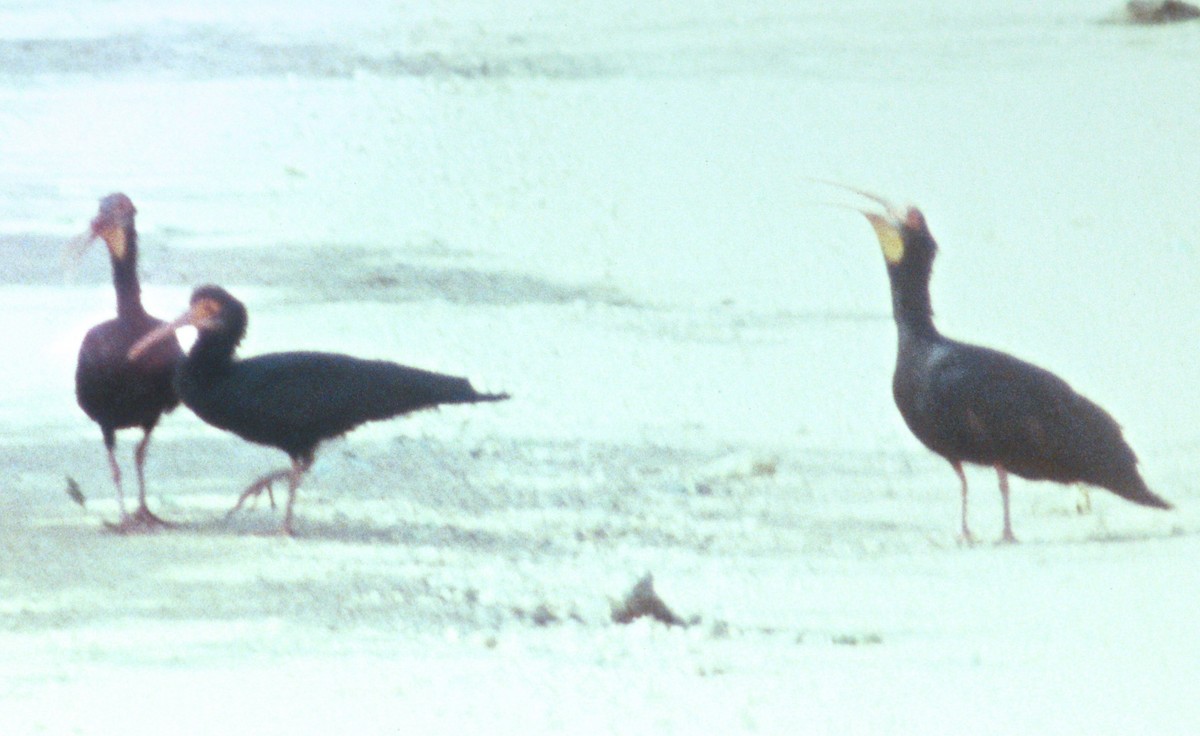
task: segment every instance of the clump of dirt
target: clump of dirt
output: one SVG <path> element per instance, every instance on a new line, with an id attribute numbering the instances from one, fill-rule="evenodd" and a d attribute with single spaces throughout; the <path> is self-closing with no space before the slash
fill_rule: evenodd
<path id="1" fill-rule="evenodd" d="M 670 609 L 654 590 L 652 574 L 647 573 L 620 602 L 612 602 L 612 621 L 621 624 L 627 624 L 641 617 L 648 616 L 669 626 L 688 626 L 689 622 L 681 618 Z"/>
<path id="2" fill-rule="evenodd" d="M 1126 22 L 1138 25 L 1155 25 L 1178 22 L 1200 18 L 1200 7 L 1176 0 L 1167 0 L 1163 2 L 1155 2 L 1140 0 L 1134 0 L 1126 4 Z"/>

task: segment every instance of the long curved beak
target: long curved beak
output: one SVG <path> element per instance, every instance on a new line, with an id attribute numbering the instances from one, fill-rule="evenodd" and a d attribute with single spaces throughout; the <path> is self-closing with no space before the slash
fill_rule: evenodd
<path id="1" fill-rule="evenodd" d="M 883 214 L 855 207 L 850 207 L 865 217 L 874 229 L 885 259 L 890 263 L 895 264 L 901 262 L 904 254 L 903 227 L 907 217 L 892 203 L 881 196 L 871 192 L 829 180 L 813 178 L 812 181 L 844 190 L 868 199 L 884 208 Z"/>
<path id="2" fill-rule="evenodd" d="M 194 309 L 190 309 L 171 322 L 160 326 L 145 335 L 132 346 L 127 355 L 127 359 L 132 362 L 136 361 L 154 345 L 172 335 L 179 329 L 185 326 L 198 326 L 200 320 Z"/>
<path id="3" fill-rule="evenodd" d="M 841 189 L 868 199 L 884 208 L 888 216 L 898 224 L 904 221 L 904 216 L 899 209 L 891 202 L 879 195 L 868 191 L 830 180 L 810 177 L 811 181 Z M 866 211 L 856 208 L 859 211 L 871 218 Z"/>
<path id="4" fill-rule="evenodd" d="M 100 236 L 91 228 L 69 239 L 64 246 L 62 260 L 63 268 L 73 270 L 78 264 L 91 245 Z"/>

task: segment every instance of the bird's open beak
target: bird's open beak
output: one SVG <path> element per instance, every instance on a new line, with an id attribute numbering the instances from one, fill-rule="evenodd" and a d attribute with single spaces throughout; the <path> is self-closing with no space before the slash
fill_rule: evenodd
<path id="1" fill-rule="evenodd" d="M 89 228 L 87 231 L 82 232 L 68 240 L 64 248 L 63 257 L 63 264 L 64 268 L 73 268 L 78 264 L 93 242 L 99 237 L 97 233 Z"/>
<path id="2" fill-rule="evenodd" d="M 64 265 L 71 267 L 78 263 L 94 241 L 100 238 L 104 239 L 114 257 L 119 260 L 124 259 L 127 249 L 125 232 L 122 226 L 112 214 L 100 213 L 92 221 L 88 229 L 70 239 L 65 246 Z"/>
<path id="3" fill-rule="evenodd" d="M 893 203 L 876 194 L 840 183 L 822 179 L 816 179 L 818 182 L 845 190 L 868 199 L 884 208 L 883 214 L 855 207 L 854 209 L 864 215 L 875 231 L 883 254 L 889 264 L 898 264 L 904 257 L 904 245 L 902 228 L 907 218 Z"/>

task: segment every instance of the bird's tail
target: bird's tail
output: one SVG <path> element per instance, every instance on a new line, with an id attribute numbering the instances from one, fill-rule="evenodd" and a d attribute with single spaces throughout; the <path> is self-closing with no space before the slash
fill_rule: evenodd
<path id="1" fill-rule="evenodd" d="M 506 392 L 498 393 L 482 393 L 477 391 L 464 379 L 458 379 L 459 385 L 447 391 L 438 399 L 437 404 L 468 404 L 503 401 L 509 399 L 510 395 Z"/>
<path id="2" fill-rule="evenodd" d="M 1105 484 L 1106 488 L 1125 499 L 1140 505 L 1167 510 L 1172 509 L 1173 505 L 1154 493 L 1150 491 L 1143 479 L 1135 472 L 1132 476 L 1119 483 Z"/>
<path id="3" fill-rule="evenodd" d="M 466 378 L 438 373 L 381 361 L 364 363 L 377 379 L 375 385 L 378 389 L 374 395 L 380 409 L 379 416 L 391 416 L 441 405 L 458 404 L 469 404 L 500 401 L 510 398 L 508 393 L 485 393 L 477 391 Z"/>

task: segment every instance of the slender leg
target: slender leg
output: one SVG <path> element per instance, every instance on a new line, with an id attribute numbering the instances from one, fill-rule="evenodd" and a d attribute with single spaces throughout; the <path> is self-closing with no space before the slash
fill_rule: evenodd
<path id="1" fill-rule="evenodd" d="M 264 489 L 268 493 L 273 509 L 275 504 L 271 488 L 272 484 L 285 478 L 290 478 L 293 471 L 289 468 L 277 470 L 260 477 L 254 481 L 243 491 L 234 507 L 227 513 L 226 518 L 232 515 L 239 510 L 248 498 L 258 496 Z"/>
<path id="2" fill-rule="evenodd" d="M 297 490 L 301 483 L 304 475 L 312 465 L 313 457 L 293 458 L 292 468 L 289 475 L 288 500 L 281 532 L 288 536 L 295 536 L 292 525 L 293 515 L 293 507 Z"/>
<path id="3" fill-rule="evenodd" d="M 122 474 L 115 455 L 116 436 L 114 429 L 101 426 L 103 439 L 106 449 L 112 479 L 115 487 L 120 514 L 120 524 L 126 524 L 129 519 L 125 503 L 122 481 Z"/>
<path id="4" fill-rule="evenodd" d="M 1002 465 L 998 464 L 994 466 L 998 475 L 999 484 L 1003 505 L 1003 516 L 1004 528 L 1002 537 L 999 541 L 1002 543 L 1013 543 L 1017 542 L 1011 527 L 1010 504 L 1008 477 L 1007 471 Z"/>
<path id="5" fill-rule="evenodd" d="M 960 461 L 951 461 L 952 466 L 960 481 L 961 485 L 961 533 L 958 541 L 964 544 L 973 544 L 975 540 L 969 529 L 968 518 L 968 487 L 967 480 Z"/>
<path id="6" fill-rule="evenodd" d="M 115 485 L 121 520 L 123 521 L 129 518 L 126 509 L 122 484 L 122 476 L 120 468 L 115 456 L 114 446 L 110 444 L 107 447 L 108 459 L 113 481 Z"/>
<path id="7" fill-rule="evenodd" d="M 152 428 L 145 429 L 143 438 L 135 450 L 135 464 L 139 489 L 139 506 L 133 517 L 137 523 L 148 527 L 169 527 L 174 526 L 152 513 L 147 507 L 144 474 L 144 466 Z"/>

